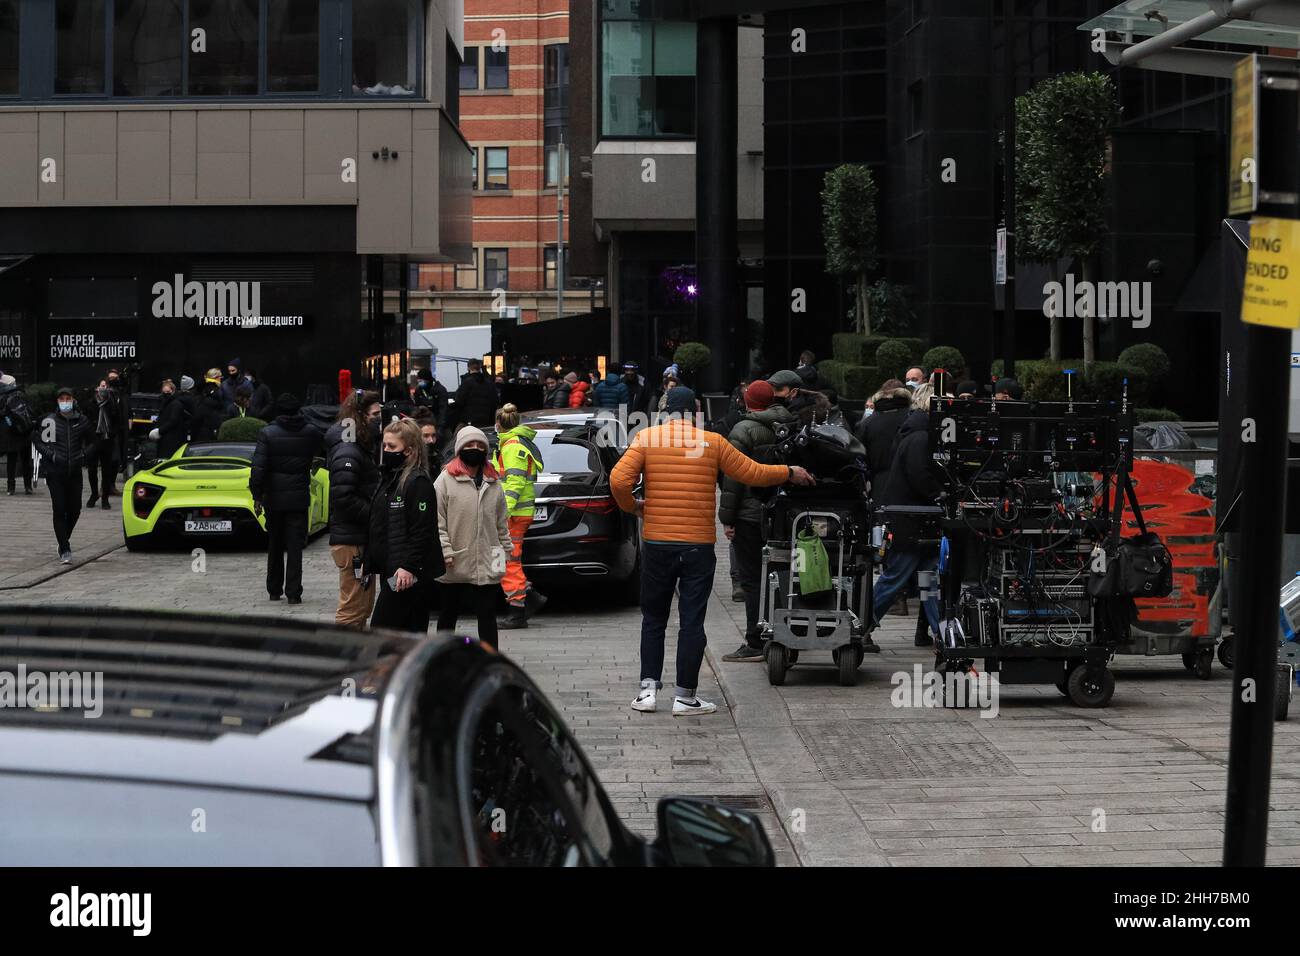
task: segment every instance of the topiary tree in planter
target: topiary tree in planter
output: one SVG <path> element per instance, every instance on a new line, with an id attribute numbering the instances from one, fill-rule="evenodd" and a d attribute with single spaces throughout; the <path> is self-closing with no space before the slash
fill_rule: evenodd
<path id="1" fill-rule="evenodd" d="M 685 377 L 692 379 L 697 371 L 709 365 L 711 358 L 711 352 L 708 346 L 698 342 L 683 342 L 674 352 L 673 361 Z"/>
<path id="2" fill-rule="evenodd" d="M 867 314 L 876 333 L 898 336 L 903 336 L 910 332 L 916 317 L 910 301 L 910 287 L 890 282 L 886 279 L 879 279 L 867 288 Z"/>
<path id="3" fill-rule="evenodd" d="M 966 360 L 963 354 L 953 346 L 934 346 L 923 354 L 921 364 L 927 369 L 943 368 L 954 385 L 958 383 L 961 377 L 967 370 Z"/>
<path id="4" fill-rule="evenodd" d="M 243 416 L 229 419 L 221 424 L 216 438 L 220 441 L 240 442 L 255 441 L 261 430 L 266 427 L 267 423 L 261 419 L 250 416 Z"/>
<path id="5" fill-rule="evenodd" d="M 1119 354 L 1118 361 L 1120 365 L 1140 370 L 1145 380 L 1146 395 L 1150 399 L 1155 399 L 1162 391 L 1164 381 L 1170 373 L 1172 365 L 1168 355 L 1163 349 L 1153 343 L 1139 343 L 1126 348 Z"/>
<path id="6" fill-rule="evenodd" d="M 1085 282 L 1093 279 L 1093 258 L 1100 250 L 1107 233 L 1105 179 L 1108 171 L 1107 142 L 1109 129 L 1117 124 L 1119 115 L 1114 86 L 1109 77 L 1099 73 L 1072 73 L 1046 78 L 1016 100 L 1017 136 L 1015 166 L 1017 257 L 1051 265 L 1052 281 L 1058 281 L 1057 264 L 1061 258 L 1081 258 Z M 1095 361 L 1095 316 L 1083 317 L 1083 355 L 1085 372 Z M 1058 361 L 1062 356 L 1061 316 L 1051 315 L 1050 358 Z"/>
<path id="7" fill-rule="evenodd" d="M 891 340 L 883 343 L 877 350 L 875 365 L 884 378 L 902 378 L 912 364 L 912 351 L 905 342 Z"/>
<path id="8" fill-rule="evenodd" d="M 822 192 L 823 236 L 826 253 L 826 271 L 830 274 L 853 280 L 855 291 L 855 322 L 857 331 L 869 335 L 872 330 L 867 274 L 877 266 L 877 227 L 876 204 L 878 192 L 870 167 L 859 164 L 844 164 L 826 173 Z"/>

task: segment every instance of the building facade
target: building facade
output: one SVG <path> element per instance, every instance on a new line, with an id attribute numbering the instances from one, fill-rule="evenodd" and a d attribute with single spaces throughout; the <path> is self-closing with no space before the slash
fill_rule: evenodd
<path id="1" fill-rule="evenodd" d="M 130 367 L 141 388 L 240 358 L 277 390 L 322 386 L 332 393 L 343 368 L 360 378 L 397 379 L 404 371 L 404 319 L 363 293 L 387 260 L 466 261 L 470 258 L 469 149 L 458 127 L 458 77 L 464 54 L 461 0 L 0 0 L 0 341 L 11 343 L 4 364 L 31 380 L 88 381 L 110 366 Z"/>
<path id="2" fill-rule="evenodd" d="M 568 260 L 568 218 L 569 164 L 567 157 L 569 114 L 569 12 L 567 0 L 466 0 L 465 57 L 457 77 L 461 106 L 461 127 L 471 147 L 473 194 L 473 248 L 471 261 L 459 264 L 417 263 L 410 267 L 410 306 L 425 329 L 485 324 L 508 317 L 524 324 L 554 318 L 558 314 L 586 313 L 603 302 L 603 290 L 575 281 L 562 267 L 560 249 Z M 563 191 L 566 209 L 562 223 L 557 212 Z M 563 305 L 556 294 L 563 273 Z"/>

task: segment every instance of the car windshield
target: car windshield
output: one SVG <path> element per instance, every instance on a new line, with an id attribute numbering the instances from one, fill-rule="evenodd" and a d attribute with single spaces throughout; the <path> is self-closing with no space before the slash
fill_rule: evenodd
<path id="1" fill-rule="evenodd" d="M 255 446 L 250 443 L 204 443 L 188 445 L 181 457 L 186 458 L 227 457 L 243 459 L 251 462 Z"/>
<path id="2" fill-rule="evenodd" d="M 558 429 L 538 430 L 535 442 L 542 457 L 544 466 L 543 475 L 563 475 L 594 476 L 600 472 L 600 463 L 595 449 L 575 438 L 571 432 Z"/>

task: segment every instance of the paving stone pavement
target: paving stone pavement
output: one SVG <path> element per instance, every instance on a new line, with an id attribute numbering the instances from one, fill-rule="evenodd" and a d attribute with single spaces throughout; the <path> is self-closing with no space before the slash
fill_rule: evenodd
<path id="1" fill-rule="evenodd" d="M 1109 709 L 1084 711 L 1071 706 L 1052 686 L 1003 687 L 997 718 L 981 718 L 976 711 L 893 707 L 891 675 L 932 663 L 929 652 L 912 647 L 913 619 L 891 615 L 877 635 L 883 653 L 866 657 L 857 687 L 840 688 L 828 655 L 806 655 L 781 688 L 770 687 L 763 665 L 720 662 L 740 640 L 744 607 L 731 601 L 726 547 L 719 543 L 719 566 L 707 620 L 711 638 L 699 694 L 719 703 L 719 714 L 695 720 L 633 713 L 628 706 L 637 688 L 639 612 L 582 594 L 559 595 L 526 632 L 502 632 L 502 650 L 525 668 L 574 729 L 625 822 L 636 832 L 653 833 L 655 801 L 665 794 L 713 795 L 757 809 L 784 865 L 1218 865 L 1221 854 L 1231 685 L 1220 667 L 1208 682 L 1186 674 L 1177 658 L 1117 658 L 1117 691 Z M 264 557 L 255 553 L 207 553 L 205 573 L 196 573 L 190 553 L 133 554 L 120 548 L 32 587 L 0 591 L 0 603 L 50 602 L 264 614 L 332 620 L 336 575 L 322 537 L 306 553 L 304 604 L 295 608 L 264 600 Z M 1300 723 L 1276 724 L 1269 858 L 1272 864 L 1300 864 Z M 48 526 L 48 499 L 0 498 L 0 575 L 34 574 L 9 542 L 35 550 Z M 116 514 L 94 513 L 86 530 L 106 542 Z M 675 651 L 670 630 L 668 672 Z"/>

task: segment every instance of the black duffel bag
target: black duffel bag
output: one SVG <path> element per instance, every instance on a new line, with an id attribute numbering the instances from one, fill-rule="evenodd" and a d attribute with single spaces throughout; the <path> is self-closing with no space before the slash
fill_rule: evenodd
<path id="1" fill-rule="evenodd" d="M 1092 571 L 1089 581 L 1089 594 L 1098 598 L 1155 598 L 1167 596 L 1173 591 L 1173 576 L 1172 557 L 1158 534 L 1147 530 L 1133 487 L 1126 472 L 1120 473 L 1113 512 L 1110 533 L 1104 545 L 1105 571 Z M 1127 496 L 1139 529 L 1139 534 L 1120 539 L 1124 502 Z"/>

